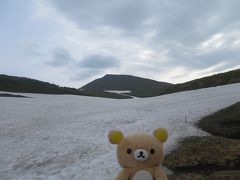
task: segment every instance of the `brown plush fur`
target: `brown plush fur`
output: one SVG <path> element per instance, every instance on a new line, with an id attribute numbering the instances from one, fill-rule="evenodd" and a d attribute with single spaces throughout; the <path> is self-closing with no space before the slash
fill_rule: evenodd
<path id="1" fill-rule="evenodd" d="M 132 180 L 134 176 L 138 171 L 143 170 L 148 171 L 151 175 L 153 179 L 154 180 L 167 180 L 167 177 L 165 173 L 160 169 L 160 165 L 164 158 L 163 147 L 162 143 L 157 137 L 150 135 L 142 133 L 137 134 L 126 137 L 123 137 L 121 141 L 118 143 L 114 143 L 117 144 L 117 155 L 118 161 L 120 165 L 123 169 L 122 170 L 118 175 L 116 179 L 119 180 Z M 147 151 L 148 153 L 148 159 L 143 161 L 139 161 L 134 158 L 134 151 L 137 149 L 143 149 Z M 127 153 L 127 149 L 131 149 L 132 153 Z M 154 149 L 154 153 L 151 153 L 151 149 Z"/>

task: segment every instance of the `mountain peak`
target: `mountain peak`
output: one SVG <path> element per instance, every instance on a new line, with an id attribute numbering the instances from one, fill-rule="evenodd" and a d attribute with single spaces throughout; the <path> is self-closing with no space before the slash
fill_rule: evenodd
<path id="1" fill-rule="evenodd" d="M 131 92 L 132 93 L 128 93 L 129 95 L 139 97 L 151 97 L 156 95 L 160 93 L 158 92 L 170 86 L 172 86 L 172 84 L 163 82 L 159 82 L 154 80 L 138 77 L 130 75 L 109 74 L 106 74 L 106 75 L 89 83 L 81 88 L 82 89 L 86 92 L 93 91 L 115 91 L 122 91 L 127 90 Z"/>
<path id="2" fill-rule="evenodd" d="M 105 74 L 107 75 L 103 76 L 103 78 L 106 77 L 138 77 L 136 76 L 131 75 L 117 74 Z"/>

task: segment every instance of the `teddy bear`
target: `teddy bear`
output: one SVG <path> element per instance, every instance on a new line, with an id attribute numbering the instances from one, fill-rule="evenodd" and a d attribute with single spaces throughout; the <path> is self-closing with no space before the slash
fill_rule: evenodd
<path id="1" fill-rule="evenodd" d="M 117 158 L 120 165 L 122 169 L 116 178 L 116 180 L 167 180 L 166 174 L 161 170 L 160 165 L 164 158 L 163 143 L 167 140 L 168 136 L 167 130 L 163 128 L 158 128 L 153 132 L 153 136 L 145 133 L 139 133 L 131 135 L 125 137 L 121 131 L 117 130 L 113 130 L 109 132 L 108 136 L 110 143 L 117 145 Z"/>

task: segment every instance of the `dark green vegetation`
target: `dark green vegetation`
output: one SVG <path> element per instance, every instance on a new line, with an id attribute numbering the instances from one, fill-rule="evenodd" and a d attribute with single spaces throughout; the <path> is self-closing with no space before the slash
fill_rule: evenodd
<path id="1" fill-rule="evenodd" d="M 197 125 L 202 129 L 214 135 L 221 136 L 229 138 L 240 139 L 240 102 L 239 102 L 232 105 L 213 114 L 208 116 L 201 119 Z"/>
<path id="2" fill-rule="evenodd" d="M 161 82 L 156 81 L 148 79 L 133 76 L 123 75 L 107 75 L 99 79 L 97 79 L 84 86 L 80 88 L 84 93 L 89 94 L 93 96 L 108 97 L 112 97 L 114 93 L 109 94 L 103 91 L 106 90 L 129 90 L 132 92 L 125 95 L 128 95 L 138 97 L 150 97 L 179 92 L 198 89 L 218 86 L 230 84 L 235 83 L 240 83 L 240 69 L 237 70 L 231 71 L 224 73 L 217 74 L 212 76 L 202 78 L 187 82 L 180 84 L 176 84 L 174 85 L 169 83 Z M 119 94 L 119 99 L 121 96 Z M 121 97 L 126 98 L 128 97 Z"/>
<path id="3" fill-rule="evenodd" d="M 201 178 L 206 179 L 212 177 L 214 172 L 216 177 L 216 172 L 224 170 L 235 170 L 240 168 L 240 140 L 234 140 L 221 137 L 213 136 L 209 136 L 203 137 L 191 136 L 193 137 L 188 137 L 184 139 L 180 142 L 180 146 L 165 157 L 164 165 L 175 172 L 174 177 L 168 179 L 173 179 L 177 177 L 187 177 L 187 179 L 192 179 Z M 223 176 L 223 174 L 219 174 L 218 177 Z M 238 177 L 240 177 L 240 172 L 238 172 Z"/>
<path id="4" fill-rule="evenodd" d="M 168 180 L 212 180 L 214 179 L 210 179 L 210 177 L 206 175 L 199 174 L 187 173 L 183 173 L 185 174 L 180 174 L 168 175 Z"/>
<path id="5" fill-rule="evenodd" d="M 138 97 L 150 97 L 159 95 L 159 92 L 164 91 L 162 90 L 166 88 L 172 86 L 172 84 L 163 82 L 160 82 L 148 79 L 133 76 L 125 75 L 110 75 L 110 74 L 98 79 L 97 79 L 84 86 L 80 89 L 88 94 L 94 95 L 98 95 L 95 93 L 104 93 L 104 90 L 129 90 L 132 92 L 130 93 L 126 93 L 126 95 L 128 95 Z"/>
<path id="6" fill-rule="evenodd" d="M 52 94 L 67 94 L 82 95 L 86 95 L 77 89 L 64 87 L 60 87 L 56 85 L 45 82 L 27 78 L 23 77 L 10 76 L 4 75 L 0 75 L 0 91 L 16 92 L 29 93 L 33 93 Z"/>
<path id="7" fill-rule="evenodd" d="M 215 171 L 216 169 L 220 169 L 225 170 L 239 168 L 240 166 L 240 140 L 227 139 L 227 138 L 215 136 L 208 136 L 202 137 L 192 136 L 184 139 L 180 142 L 180 146 L 165 157 L 164 164 L 171 169 L 179 171 L 189 171 L 194 172 L 194 170 L 206 172 L 210 173 Z"/>
<path id="8" fill-rule="evenodd" d="M 26 96 L 12 94 L 6 93 L 0 93 L 0 97 L 15 97 L 26 98 L 30 98 Z"/>
<path id="9" fill-rule="evenodd" d="M 216 112 L 213 114 L 205 117 L 201 119 L 197 125 L 203 129 L 217 136 L 196 137 L 196 136 L 184 138 L 181 142 L 179 147 L 166 156 L 164 163 L 168 168 L 174 170 L 175 174 L 169 176 L 169 180 L 180 179 L 186 179 L 193 180 L 197 179 L 201 180 L 216 180 L 221 179 L 225 180 L 229 179 L 232 180 L 236 180 L 240 179 L 240 119 L 240 101 L 226 108 Z"/>
<path id="10" fill-rule="evenodd" d="M 32 93 L 55 94 L 66 94 L 83 95 L 101 97 L 113 98 L 118 99 L 122 99 L 131 98 L 131 96 L 140 97 L 150 97 L 173 93 L 183 91 L 192 90 L 217 86 L 240 82 L 240 69 L 232 71 L 198 79 L 184 83 L 175 85 L 168 83 L 164 82 L 160 82 L 148 79 L 133 76 L 125 75 L 107 75 L 102 78 L 94 80 L 86 85 L 79 89 L 64 87 L 32 79 L 21 77 L 2 75 L 0 73 L 0 91 L 20 92 L 25 93 Z M 119 94 L 115 93 L 105 92 L 105 90 L 128 90 L 132 93 Z"/>
<path id="11" fill-rule="evenodd" d="M 213 87 L 230 84 L 235 83 L 239 83 L 240 81 L 240 69 L 232 71 L 231 71 L 224 73 L 217 74 L 215 75 L 202 78 L 187 82 L 181 84 L 177 84 L 168 88 L 163 90 L 164 91 L 159 92 L 159 96 L 160 95 L 179 92 L 184 91 L 192 90 L 204 88 Z"/>

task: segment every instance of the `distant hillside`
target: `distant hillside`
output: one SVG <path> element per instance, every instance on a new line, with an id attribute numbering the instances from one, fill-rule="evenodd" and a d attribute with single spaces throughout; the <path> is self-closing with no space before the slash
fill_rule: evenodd
<path id="1" fill-rule="evenodd" d="M 0 74 L 0 91 L 16 92 L 27 93 L 33 93 L 52 94 L 66 94 L 83 95 L 87 95 L 77 89 L 74 88 L 60 87 L 58 85 L 50 84 L 50 83 L 32 79 L 27 78 L 23 77 L 11 76 Z"/>
<path id="2" fill-rule="evenodd" d="M 86 85 L 81 88 L 82 92 L 89 94 L 98 96 L 98 93 L 107 94 L 106 90 L 120 90 L 118 91 L 128 90 L 132 92 L 125 93 L 123 94 L 138 97 L 150 97 L 158 95 L 159 93 L 160 92 L 169 87 L 173 85 L 172 84 L 163 82 L 160 82 L 148 79 L 127 75 L 116 75 L 108 74 L 101 78 L 93 81 Z"/>
<path id="3" fill-rule="evenodd" d="M 0 93 L 0 97 L 12 97 L 25 98 L 30 98 L 30 97 L 19 95 L 6 93 Z"/>
<path id="4" fill-rule="evenodd" d="M 101 78 L 95 80 L 84 86 L 80 88 L 82 92 L 88 94 L 92 96 L 102 97 L 121 98 L 131 98 L 123 95 L 126 95 L 138 97 L 150 97 L 179 92 L 198 89 L 218 86 L 230 84 L 235 83 L 240 83 L 240 69 L 235 70 L 206 77 L 194 80 L 180 84 L 175 84 L 175 85 L 168 83 L 155 81 L 153 80 L 127 75 L 114 75 L 108 74 Z M 131 93 L 127 93 L 119 94 L 106 92 L 106 90 L 117 90 L 121 91 L 130 89 Z"/>
<path id="5" fill-rule="evenodd" d="M 230 84 L 235 83 L 239 83 L 240 81 L 240 69 L 236 70 L 235 70 L 210 76 L 194 80 L 180 84 L 177 84 L 173 86 L 167 88 L 160 92 L 159 91 L 159 95 L 160 95 L 179 92 L 183 91 L 199 89 L 204 88 L 212 87 Z"/>
<path id="6" fill-rule="evenodd" d="M 184 91 L 193 90 L 203 88 L 213 87 L 235 83 L 240 83 L 240 69 L 236 70 L 223 73 L 217 74 L 212 76 L 206 77 L 183 83 L 174 85 L 169 83 L 161 82 L 143 78 L 127 75 L 113 75 L 109 74 L 99 79 L 93 81 L 79 89 L 65 87 L 61 87 L 57 85 L 46 82 L 41 81 L 22 77 L 11 76 L 0 74 L 0 91 L 31 93 L 54 94 L 68 94 L 81 95 L 122 99 L 131 98 L 131 96 L 140 97 L 150 97 L 173 93 Z M 128 90 L 128 92 L 116 93 L 110 91 L 121 91 Z"/>

